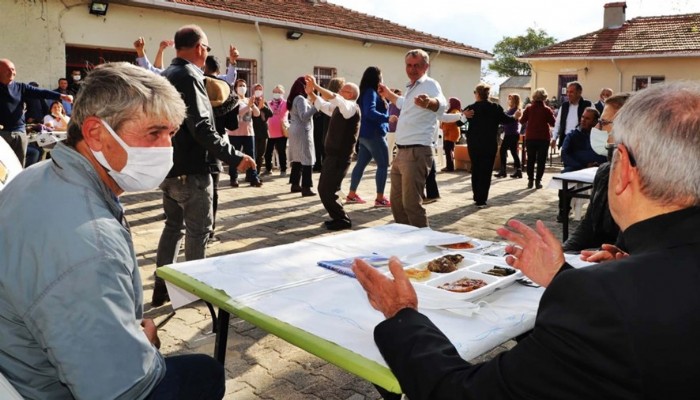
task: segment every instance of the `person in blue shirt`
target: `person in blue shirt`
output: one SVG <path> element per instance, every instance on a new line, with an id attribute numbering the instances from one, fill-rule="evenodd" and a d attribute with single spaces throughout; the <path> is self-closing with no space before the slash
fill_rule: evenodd
<path id="1" fill-rule="evenodd" d="M 597 154 L 592 148 L 590 142 L 590 137 L 591 129 L 598 123 L 599 115 L 598 111 L 593 107 L 588 107 L 584 111 L 580 119 L 579 126 L 566 135 L 562 147 L 562 160 L 564 164 L 563 172 L 570 172 L 592 167 L 597 166 L 607 161 L 607 157 Z M 559 212 L 557 216 L 557 222 L 561 222 L 569 216 L 571 199 L 564 199 L 561 189 L 559 195 Z"/>
<path id="2" fill-rule="evenodd" d="M 377 169 L 375 177 L 376 189 L 375 207 L 391 207 L 391 202 L 383 195 L 387 178 L 389 159 L 389 151 L 386 137 L 389 127 L 389 115 L 386 103 L 377 91 L 382 79 L 381 70 L 374 65 L 366 69 L 360 82 L 360 97 L 357 101 L 361 109 L 361 120 L 359 138 L 359 149 L 357 162 L 352 172 L 350 190 L 346 199 L 347 203 L 365 203 L 356 193 L 358 187 L 364 171 L 369 162 L 374 159 L 377 165 Z"/>
<path id="3" fill-rule="evenodd" d="M 16 71 L 14 63 L 8 59 L 0 59 L 0 127 L 0 136 L 7 141 L 17 156 L 21 164 L 24 166 L 25 162 L 28 143 L 24 115 L 24 103 L 29 99 L 42 99 L 61 100 L 72 102 L 73 97 L 56 92 L 33 87 L 27 84 L 15 81 Z"/>

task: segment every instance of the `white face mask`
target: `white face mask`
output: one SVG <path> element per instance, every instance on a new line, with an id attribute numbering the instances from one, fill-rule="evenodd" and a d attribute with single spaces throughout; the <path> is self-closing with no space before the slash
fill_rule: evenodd
<path id="1" fill-rule="evenodd" d="M 247 87 L 245 86 L 239 86 L 236 91 L 239 96 L 244 98 L 247 91 Z"/>
<path id="2" fill-rule="evenodd" d="M 81 77 L 80 75 L 75 75 L 72 77 L 74 82 L 80 81 Z"/>
<path id="3" fill-rule="evenodd" d="M 106 159 L 103 153 L 91 150 L 98 162 L 109 171 L 109 175 L 113 178 L 120 188 L 127 192 L 131 192 L 149 190 L 155 189 L 165 178 L 173 165 L 173 147 L 131 147 L 124 142 L 104 120 L 101 121 L 103 125 L 126 152 L 127 156 L 126 164 L 121 171 L 114 171 Z"/>
<path id="4" fill-rule="evenodd" d="M 263 95 L 263 91 L 261 90 L 256 90 L 254 93 L 254 97 L 262 97 Z"/>
<path id="5" fill-rule="evenodd" d="M 282 94 L 280 93 L 273 93 L 273 99 L 274 99 L 278 100 L 282 98 Z"/>
<path id="6" fill-rule="evenodd" d="M 609 133 L 595 127 L 591 129 L 590 140 L 591 146 L 594 152 L 602 156 L 607 156 L 607 151 L 606 147 L 608 142 Z"/>

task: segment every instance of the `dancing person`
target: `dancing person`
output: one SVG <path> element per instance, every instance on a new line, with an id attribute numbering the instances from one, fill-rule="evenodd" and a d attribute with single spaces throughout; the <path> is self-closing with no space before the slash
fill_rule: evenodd
<path id="1" fill-rule="evenodd" d="M 500 166 L 499 173 L 493 176 L 497 178 L 503 178 L 507 176 L 506 169 L 507 165 L 507 153 L 510 152 L 513 158 L 515 172 L 509 177 L 514 178 L 522 178 L 522 172 L 520 160 L 518 153 L 518 145 L 520 138 L 520 124 L 516 121 L 503 124 L 504 134 L 499 153 L 500 157 Z M 514 93 L 508 94 L 508 109 L 505 113 L 512 116 L 517 112 L 521 110 L 521 102 L 519 94 Z"/>
<path id="2" fill-rule="evenodd" d="M 539 88 L 532 94 L 532 101 L 525 109 L 520 119 L 520 123 L 526 126 L 525 137 L 525 143 L 527 155 L 527 173 L 528 179 L 527 188 L 532 189 L 534 184 L 538 190 L 542 188 L 541 180 L 544 174 L 544 170 L 550 142 L 550 129 L 555 123 L 554 111 L 545 104 L 548 95 L 545 89 Z M 537 164 L 537 171 L 535 176 L 535 164 Z"/>
<path id="3" fill-rule="evenodd" d="M 397 95 L 380 82 L 378 93 L 396 106 L 401 110 L 401 116 L 398 120 L 396 136 L 397 155 L 391 167 L 391 189 L 390 198 L 392 213 L 395 222 L 420 227 L 428 227 L 428 220 L 426 211 L 422 204 L 422 198 L 427 176 L 434 161 L 432 147 L 433 137 L 438 127 L 437 116 L 443 114 L 447 107 L 447 102 L 437 81 L 427 76 L 430 63 L 429 55 L 421 49 L 408 50 L 404 58 L 405 70 L 410 82 L 403 96 Z"/>
<path id="4" fill-rule="evenodd" d="M 349 192 L 346 198 L 346 203 L 366 203 L 356 192 L 366 167 L 373 158 L 375 160 L 377 169 L 375 174 L 376 194 L 374 207 L 391 207 L 391 202 L 383 195 L 386 184 L 389 160 L 388 148 L 386 137 L 388 130 L 389 117 L 386 103 L 377 91 L 382 79 L 381 70 L 375 66 L 369 66 L 364 72 L 360 82 L 360 96 L 357 101 L 361 109 L 361 120 L 359 138 L 359 149 L 357 162 L 352 172 Z"/>
<path id="5" fill-rule="evenodd" d="M 475 102 L 466 107 L 466 110 L 473 111 L 473 115 L 467 118 L 469 122 L 467 133 L 467 148 L 471 163 L 471 183 L 474 201 L 477 208 L 486 208 L 493 169 L 498 146 L 498 127 L 502 124 L 517 122 L 521 115 L 519 110 L 512 116 L 507 114 L 500 105 L 489 100 L 490 86 L 484 83 L 480 83 L 475 88 L 474 92 Z"/>
<path id="6" fill-rule="evenodd" d="M 316 194 L 312 189 L 313 185 L 312 178 L 312 169 L 315 159 L 315 153 L 313 137 L 313 122 L 312 118 L 317 109 L 309 102 L 305 89 L 306 81 L 304 76 L 297 78 L 291 88 L 287 101 L 287 107 L 290 116 L 289 137 L 289 156 L 291 163 L 290 183 L 292 193 L 301 193 L 301 197 L 315 196 Z"/>

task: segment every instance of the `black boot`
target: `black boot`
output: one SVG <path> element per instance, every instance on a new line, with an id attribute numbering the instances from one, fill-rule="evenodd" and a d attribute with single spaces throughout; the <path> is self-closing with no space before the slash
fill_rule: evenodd
<path id="1" fill-rule="evenodd" d="M 535 188 L 538 189 L 542 189 L 543 187 L 541 183 L 541 181 L 537 180 L 535 183 Z"/>
<path id="2" fill-rule="evenodd" d="M 166 302 L 170 301 L 169 295 L 166 287 L 165 282 L 162 278 L 155 276 L 155 282 L 154 289 L 151 302 L 151 307 L 160 307 Z"/>
<path id="3" fill-rule="evenodd" d="M 494 177 L 497 178 L 505 178 L 507 175 L 505 171 L 501 171 L 497 174 L 494 174 Z"/>
<path id="4" fill-rule="evenodd" d="M 528 187 L 528 189 L 532 189 L 533 187 L 533 181 L 532 179 L 528 179 L 527 189 Z"/>
<path id="5" fill-rule="evenodd" d="M 522 178 L 522 170 L 518 169 L 514 174 L 510 175 L 511 178 Z"/>

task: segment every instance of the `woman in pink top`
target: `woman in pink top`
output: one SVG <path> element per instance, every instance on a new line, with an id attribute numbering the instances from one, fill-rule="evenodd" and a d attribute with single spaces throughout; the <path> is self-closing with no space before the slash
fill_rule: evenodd
<path id="1" fill-rule="evenodd" d="M 282 130 L 282 122 L 286 120 L 288 123 L 288 117 L 287 104 L 284 98 L 285 90 L 284 86 L 280 84 L 273 89 L 273 99 L 267 103 L 274 115 L 268 119 L 268 140 L 266 150 L 264 157 L 265 161 L 265 171 L 262 175 L 269 175 L 272 170 L 272 161 L 273 151 L 277 150 L 280 169 L 280 175 L 285 177 L 287 166 L 287 159 L 286 155 L 287 139 Z"/>
<path id="2" fill-rule="evenodd" d="M 234 85 L 234 89 L 239 97 L 238 129 L 234 130 L 230 130 L 226 129 L 231 144 L 235 149 L 239 149 L 244 153 L 254 158 L 255 156 L 255 139 L 252 121 L 252 116 L 260 116 L 260 109 L 254 104 L 254 99 L 245 97 L 247 90 L 247 86 L 246 81 L 242 79 L 237 79 Z M 250 183 L 250 186 L 258 187 L 262 186 L 262 182 L 259 177 L 255 168 L 249 168 L 246 172 L 246 181 Z M 229 166 L 230 184 L 233 187 L 239 187 L 237 169 Z"/>

